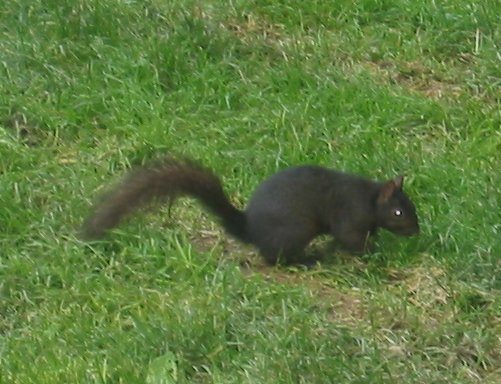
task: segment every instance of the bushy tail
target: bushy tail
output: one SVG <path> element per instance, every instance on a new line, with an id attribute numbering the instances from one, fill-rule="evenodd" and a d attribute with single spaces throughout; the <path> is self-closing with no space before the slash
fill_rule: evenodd
<path id="1" fill-rule="evenodd" d="M 233 206 L 225 194 L 220 179 L 210 170 L 190 160 L 178 160 L 170 158 L 159 164 L 137 169 L 130 174 L 119 184 L 107 193 L 95 207 L 93 213 L 85 222 L 82 228 L 82 236 L 86 239 L 96 239 L 101 237 L 109 230 L 117 226 L 124 217 L 153 201 L 157 200 L 172 203 L 176 197 L 189 196 L 197 199 L 214 214 L 220 218 L 224 227 L 227 232 L 242 241 L 246 241 L 246 221 L 244 212 Z"/>

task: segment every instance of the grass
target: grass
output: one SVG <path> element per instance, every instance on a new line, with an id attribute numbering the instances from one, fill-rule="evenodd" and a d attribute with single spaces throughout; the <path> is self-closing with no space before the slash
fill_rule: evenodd
<path id="1" fill-rule="evenodd" d="M 158 1 L 38 1 L 6 0 L 0 4 L 0 228 L 0 383 L 497 383 L 501 381 L 501 282 L 500 201 L 501 135 L 499 49 L 501 8 L 498 1 L 345 1 Z M 170 218 L 165 211 L 136 217 L 100 244 L 88 245 L 74 236 L 96 195 L 131 166 L 171 152 L 192 156 L 219 172 L 235 203 L 243 206 L 257 184 L 267 176 L 287 166 L 306 163 L 320 164 L 380 179 L 407 174 L 406 188 L 418 207 L 422 229 L 419 238 L 407 239 L 381 232 L 376 254 L 358 257 L 335 253 L 324 264 L 308 270 L 264 267 L 253 249 L 230 240 L 215 222 L 191 201 L 178 202 Z"/>

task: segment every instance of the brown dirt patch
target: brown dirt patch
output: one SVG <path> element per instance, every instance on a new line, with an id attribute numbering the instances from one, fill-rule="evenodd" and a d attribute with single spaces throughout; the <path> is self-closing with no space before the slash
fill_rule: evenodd
<path id="1" fill-rule="evenodd" d="M 439 99 L 445 97 L 457 98 L 464 92 L 463 88 L 446 77 L 416 61 L 412 62 L 395 63 L 387 61 L 373 61 L 360 64 L 367 70 L 376 77 L 395 84 L 398 84 L 414 92 L 420 93 L 433 99 Z"/>

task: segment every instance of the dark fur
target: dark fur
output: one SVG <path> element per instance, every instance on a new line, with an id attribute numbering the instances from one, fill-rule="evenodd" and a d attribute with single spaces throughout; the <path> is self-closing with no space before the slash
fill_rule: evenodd
<path id="1" fill-rule="evenodd" d="M 153 200 L 162 199 L 171 203 L 176 197 L 189 196 L 196 198 L 216 216 L 220 219 L 226 231 L 238 239 L 255 245 L 269 264 L 305 262 L 304 249 L 317 235 L 330 234 L 346 249 L 353 252 L 362 252 L 366 251 L 367 239 L 380 227 L 402 235 L 413 235 L 420 231 L 414 206 L 402 189 L 403 177 L 382 183 L 316 166 L 303 166 L 286 169 L 272 176 L 259 185 L 251 199 L 246 210 L 242 211 L 233 206 L 224 192 L 220 179 L 210 170 L 190 160 L 167 159 L 161 164 L 141 168 L 133 172 L 121 183 L 109 192 L 96 206 L 93 213 L 84 224 L 82 232 L 86 239 L 100 238 L 109 230 L 118 225 L 123 218 Z"/>

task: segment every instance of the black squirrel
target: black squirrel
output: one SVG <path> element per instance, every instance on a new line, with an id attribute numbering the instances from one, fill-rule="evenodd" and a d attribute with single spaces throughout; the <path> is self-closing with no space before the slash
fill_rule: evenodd
<path id="1" fill-rule="evenodd" d="M 168 158 L 159 163 L 139 168 L 132 172 L 118 185 L 106 194 L 83 225 L 82 234 L 85 239 L 98 239 L 120 222 L 122 218 L 146 204 L 156 200 L 165 200 L 171 204 L 176 197 L 187 196 L 195 198 L 220 219 L 226 231 L 238 240 L 255 245 L 269 264 L 282 263 L 286 264 L 303 263 L 308 261 L 304 254 L 304 250 L 311 240 L 322 234 L 331 234 L 347 251 L 359 253 L 366 251 L 367 241 L 379 226 L 399 235 L 410 236 L 420 232 L 415 206 L 403 191 L 403 176 L 384 182 L 377 182 L 361 177 L 336 171 L 318 166 L 299 166 L 286 169 L 274 174 L 259 185 L 244 211 L 235 207 L 226 196 L 220 179 L 212 171 L 192 160 Z"/>

